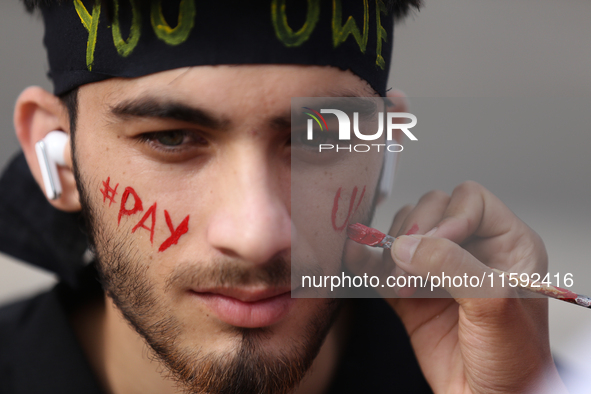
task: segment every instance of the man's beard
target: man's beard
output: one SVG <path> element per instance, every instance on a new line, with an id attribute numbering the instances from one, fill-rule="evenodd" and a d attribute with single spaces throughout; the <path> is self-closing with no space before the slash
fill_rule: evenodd
<path id="1" fill-rule="evenodd" d="M 91 245 L 96 253 L 98 272 L 104 289 L 125 318 L 150 346 L 156 359 L 164 363 L 171 377 L 185 390 L 192 393 L 290 393 L 301 380 L 317 355 L 324 340 L 337 314 L 340 300 L 328 299 L 314 312 L 305 328 L 298 337 L 285 339 L 282 343 L 286 346 L 272 354 L 264 349 L 265 342 L 272 334 L 272 330 L 267 328 L 246 328 L 232 327 L 225 331 L 235 344 L 232 351 L 215 353 L 180 345 L 183 334 L 190 330 L 180 321 L 170 314 L 167 306 L 157 294 L 156 287 L 147 275 L 147 268 L 129 235 L 116 234 L 105 225 L 100 209 L 93 204 L 86 185 L 81 178 L 75 161 L 74 170 Z M 200 265 L 181 266 L 167 278 L 166 289 L 173 289 L 188 281 L 204 280 L 209 285 L 228 287 L 251 285 L 281 286 L 290 283 L 290 265 L 285 259 L 277 258 L 261 267 L 249 269 L 247 264 L 236 264 L 231 258 Z"/>

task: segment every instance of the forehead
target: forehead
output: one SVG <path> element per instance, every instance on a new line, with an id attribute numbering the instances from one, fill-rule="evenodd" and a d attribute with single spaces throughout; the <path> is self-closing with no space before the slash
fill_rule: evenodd
<path id="1" fill-rule="evenodd" d="M 221 111 L 226 108 L 236 111 L 263 111 L 289 107 L 291 98 L 296 97 L 372 96 L 376 94 L 368 83 L 351 72 L 328 66 L 280 65 L 220 65 L 218 66 L 200 66 L 170 70 L 132 79 L 115 78 L 96 83 L 85 85 L 80 88 L 80 105 L 107 108 L 122 102 L 148 97 L 152 97 L 214 108 Z"/>

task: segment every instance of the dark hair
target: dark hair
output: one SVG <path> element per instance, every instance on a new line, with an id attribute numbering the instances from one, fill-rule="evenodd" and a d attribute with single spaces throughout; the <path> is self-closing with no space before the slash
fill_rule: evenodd
<path id="1" fill-rule="evenodd" d="M 409 12 L 413 8 L 418 10 L 422 5 L 422 0 L 384 0 L 384 2 L 395 19 L 403 19 Z M 50 5 L 54 4 L 65 3 L 73 0 L 22 0 L 28 12 L 32 12 L 41 5 Z M 99 0 L 109 11 L 111 8 L 112 0 Z"/>
<path id="2" fill-rule="evenodd" d="M 28 13 L 32 13 L 36 10 L 41 6 L 48 6 L 66 3 L 73 1 L 74 0 L 22 0 Z M 112 14 L 112 10 L 113 0 L 99 0 L 102 8 L 106 10 L 106 14 L 109 20 L 111 20 Z"/>
<path id="3" fill-rule="evenodd" d="M 70 127 L 70 133 L 73 141 L 76 129 L 77 118 L 78 112 L 78 88 L 76 88 L 59 96 L 61 101 L 68 111 Z"/>

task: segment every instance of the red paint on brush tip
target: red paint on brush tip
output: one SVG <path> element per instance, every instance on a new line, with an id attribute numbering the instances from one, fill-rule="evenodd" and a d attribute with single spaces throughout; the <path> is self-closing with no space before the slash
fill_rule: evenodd
<path id="1" fill-rule="evenodd" d="M 386 236 L 386 235 L 378 230 L 371 228 L 359 223 L 348 225 L 347 231 L 348 237 L 354 241 L 362 244 L 370 246 L 374 246 L 380 243 Z"/>

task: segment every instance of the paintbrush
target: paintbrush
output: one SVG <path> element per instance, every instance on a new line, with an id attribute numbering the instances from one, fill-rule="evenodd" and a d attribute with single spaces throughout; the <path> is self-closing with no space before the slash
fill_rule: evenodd
<path id="1" fill-rule="evenodd" d="M 396 238 L 359 223 L 348 225 L 347 233 L 349 238 L 358 243 L 374 247 L 378 247 L 386 249 L 391 249 Z M 525 285 L 519 280 L 517 287 L 527 291 L 564 301 L 591 309 L 591 298 L 556 286 L 540 284 L 539 288 L 529 285 Z M 508 279 L 515 280 L 515 278 L 511 278 L 508 273 L 494 268 L 490 268 L 496 273 L 503 276 Z"/>

